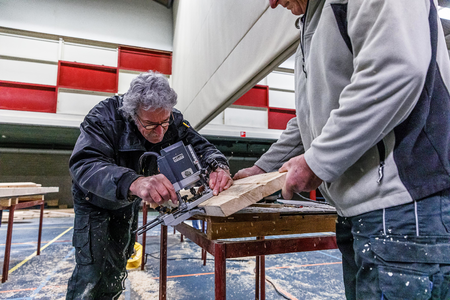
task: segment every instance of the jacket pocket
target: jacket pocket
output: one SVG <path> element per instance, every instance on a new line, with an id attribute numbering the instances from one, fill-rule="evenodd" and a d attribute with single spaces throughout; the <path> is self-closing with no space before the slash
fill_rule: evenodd
<path id="1" fill-rule="evenodd" d="M 75 256 L 77 264 L 84 265 L 92 263 L 92 257 L 90 243 L 90 236 L 89 215 L 75 215 L 74 230 L 72 244 L 76 249 Z"/>

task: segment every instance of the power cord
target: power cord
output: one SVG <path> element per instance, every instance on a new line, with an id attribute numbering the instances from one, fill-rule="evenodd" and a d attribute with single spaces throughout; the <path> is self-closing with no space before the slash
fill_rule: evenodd
<path id="1" fill-rule="evenodd" d="M 293 299 L 289 297 L 284 294 L 280 291 L 279 290 L 275 284 L 270 280 L 266 277 L 265 280 L 271 284 L 277 293 L 285 299 L 291 300 Z"/>

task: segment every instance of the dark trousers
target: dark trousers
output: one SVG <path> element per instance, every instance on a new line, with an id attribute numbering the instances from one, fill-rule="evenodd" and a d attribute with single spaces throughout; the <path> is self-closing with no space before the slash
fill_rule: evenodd
<path id="1" fill-rule="evenodd" d="M 446 191 L 415 202 L 371 212 L 353 217 L 338 217 L 336 228 L 336 234 L 338 246 L 342 254 L 343 271 L 346 296 L 348 300 L 389 299 L 450 299 L 450 193 Z"/>
<path id="2" fill-rule="evenodd" d="M 75 218 L 73 240 L 73 244 L 76 249 L 75 255 L 76 265 L 68 284 L 66 299 L 117 299 L 120 295 L 124 288 L 124 281 L 127 275 L 126 268 L 127 261 L 133 252 L 136 235 L 132 233 L 137 227 L 139 207 L 139 200 L 126 207 L 118 210 L 108 210 L 87 206 L 75 206 Z"/>

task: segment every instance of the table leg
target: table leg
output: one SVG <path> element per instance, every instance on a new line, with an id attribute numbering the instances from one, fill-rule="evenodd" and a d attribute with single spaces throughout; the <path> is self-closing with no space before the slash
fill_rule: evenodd
<path id="1" fill-rule="evenodd" d="M 141 270 L 144 270 L 146 254 L 145 250 L 146 248 L 146 232 L 142 233 L 142 255 L 141 266 Z M 143 225 L 147 223 L 147 206 L 146 202 L 143 202 Z"/>
<path id="2" fill-rule="evenodd" d="M 3 264 L 2 279 L 2 283 L 6 282 L 8 278 L 9 267 L 11 248 L 12 237 L 13 225 L 14 213 L 15 209 L 15 205 L 11 205 L 9 208 L 9 215 L 7 231 L 4 260 Z"/>
<path id="3" fill-rule="evenodd" d="M 260 256 L 256 256 L 255 285 L 255 299 L 258 300 L 265 300 L 265 257 L 266 256 L 262 255 Z M 264 237 L 258 237 L 255 239 L 260 240 L 264 240 Z"/>
<path id="4" fill-rule="evenodd" d="M 255 274 L 255 300 L 259 300 L 260 292 L 260 256 L 256 256 Z"/>
<path id="5" fill-rule="evenodd" d="M 207 265 L 206 264 L 207 258 L 207 253 L 205 249 L 203 247 L 202 250 L 202 254 L 203 266 Z M 205 220 L 202 220 L 201 224 L 202 232 L 202 233 L 206 233 Z"/>
<path id="6" fill-rule="evenodd" d="M 40 206 L 40 218 L 39 223 L 38 240 L 37 251 L 37 255 L 40 255 L 41 242 L 42 234 L 43 217 L 44 209 L 44 204 L 43 202 Z"/>
<path id="7" fill-rule="evenodd" d="M 261 300 L 265 300 L 265 257 L 264 255 L 260 257 L 260 292 L 260 298 Z"/>
<path id="8" fill-rule="evenodd" d="M 261 255 L 263 256 L 260 256 L 260 298 L 261 300 L 265 300 L 265 255 Z M 264 237 L 260 237 L 259 240 L 263 240 L 266 238 Z"/>
<path id="9" fill-rule="evenodd" d="M 215 244 L 214 256 L 215 258 L 215 300 L 226 300 L 226 245 L 219 242 Z"/>
<path id="10" fill-rule="evenodd" d="M 166 298 L 167 275 L 167 226 L 161 224 L 160 250 L 160 270 L 159 279 L 160 283 L 159 298 L 161 300 L 165 300 Z"/>

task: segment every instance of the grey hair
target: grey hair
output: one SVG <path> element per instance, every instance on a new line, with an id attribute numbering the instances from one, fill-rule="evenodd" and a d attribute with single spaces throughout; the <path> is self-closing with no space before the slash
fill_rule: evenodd
<path id="1" fill-rule="evenodd" d="M 177 104 L 177 94 L 170 86 L 166 77 L 160 73 L 152 71 L 138 75 L 131 83 L 128 91 L 123 98 L 123 105 L 121 109 L 124 113 L 126 117 L 130 117 L 134 119 L 139 109 L 142 109 L 147 111 L 151 109 L 162 109 L 171 111 L 173 107 Z"/>

